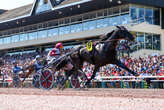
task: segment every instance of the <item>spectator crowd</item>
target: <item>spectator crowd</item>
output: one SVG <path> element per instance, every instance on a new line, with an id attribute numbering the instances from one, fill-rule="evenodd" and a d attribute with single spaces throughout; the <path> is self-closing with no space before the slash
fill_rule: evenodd
<path id="1" fill-rule="evenodd" d="M 155 55 L 153 56 L 141 57 L 137 58 L 127 57 L 120 57 L 120 61 L 125 64 L 128 68 L 136 72 L 141 76 L 161 76 L 163 75 L 164 77 L 164 56 L 160 55 Z M 17 61 L 18 65 L 22 67 L 22 66 L 26 66 L 30 64 L 30 62 L 34 59 L 37 54 L 36 52 L 30 52 L 32 53 L 19 54 L 11 55 L 7 55 L 3 57 L 4 63 L 4 65 L 0 67 L 1 69 L 1 74 L 2 72 L 5 76 L 5 78 L 10 78 L 12 75 L 12 71 L 13 63 L 11 62 L 16 61 Z M 99 72 L 96 73 L 96 76 L 131 76 L 131 74 L 115 65 L 110 64 L 100 68 Z M 94 67 L 94 65 L 89 64 L 85 62 L 83 66 L 83 71 L 85 72 L 88 77 L 90 77 L 93 71 Z M 66 48 L 65 52 L 69 52 L 71 50 L 67 49 Z M 47 52 L 44 52 L 43 54 L 44 56 L 47 55 Z"/>

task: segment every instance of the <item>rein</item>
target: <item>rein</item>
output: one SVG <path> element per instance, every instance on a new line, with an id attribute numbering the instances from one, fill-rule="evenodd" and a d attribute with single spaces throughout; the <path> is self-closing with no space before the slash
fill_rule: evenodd
<path id="1" fill-rule="evenodd" d="M 108 42 L 117 41 L 122 40 L 123 39 L 112 39 L 112 40 L 100 41 L 97 42 L 102 43 Z"/>

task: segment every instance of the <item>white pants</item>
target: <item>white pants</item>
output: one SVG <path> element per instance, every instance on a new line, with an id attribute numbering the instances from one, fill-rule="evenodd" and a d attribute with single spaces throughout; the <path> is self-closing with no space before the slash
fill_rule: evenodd
<path id="1" fill-rule="evenodd" d="M 49 64 L 54 60 L 58 58 L 60 56 L 53 57 L 49 57 L 51 56 L 47 57 L 48 64 Z"/>

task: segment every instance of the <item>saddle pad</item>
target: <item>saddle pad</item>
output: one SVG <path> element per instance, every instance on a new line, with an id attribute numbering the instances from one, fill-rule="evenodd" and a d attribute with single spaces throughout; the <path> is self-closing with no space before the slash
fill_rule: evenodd
<path id="1" fill-rule="evenodd" d="M 105 44 L 97 44 L 95 47 L 96 50 L 101 51 L 104 45 Z"/>

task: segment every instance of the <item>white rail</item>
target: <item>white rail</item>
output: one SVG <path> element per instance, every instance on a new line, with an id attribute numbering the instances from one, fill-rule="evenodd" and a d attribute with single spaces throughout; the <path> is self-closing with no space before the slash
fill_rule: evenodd
<path id="1" fill-rule="evenodd" d="M 115 79 L 119 79 L 124 81 L 128 81 L 129 79 L 129 81 L 133 81 L 133 79 L 138 79 L 139 80 L 149 78 L 164 78 L 164 76 L 137 76 L 139 77 L 131 76 L 107 76 L 109 77 L 106 76 L 102 77 L 96 77 L 97 82 L 98 81 L 104 81 L 111 80 L 115 81 L 113 80 L 118 81 L 120 81 Z M 25 82 L 26 81 L 32 81 L 32 78 L 26 78 Z M 12 79 L 5 79 L 5 81 L 12 81 Z M 3 81 L 3 79 L 0 79 L 0 81 Z M 126 78 L 127 80 L 125 80 Z M 22 78 L 21 79 L 22 81 Z"/>
<path id="2" fill-rule="evenodd" d="M 142 78 L 140 79 L 145 78 L 164 78 L 164 76 L 137 76 L 139 77 L 133 76 L 106 76 L 102 77 L 98 77 L 98 78 L 103 79 L 111 79 L 116 78 L 120 79 L 125 78 Z"/>

